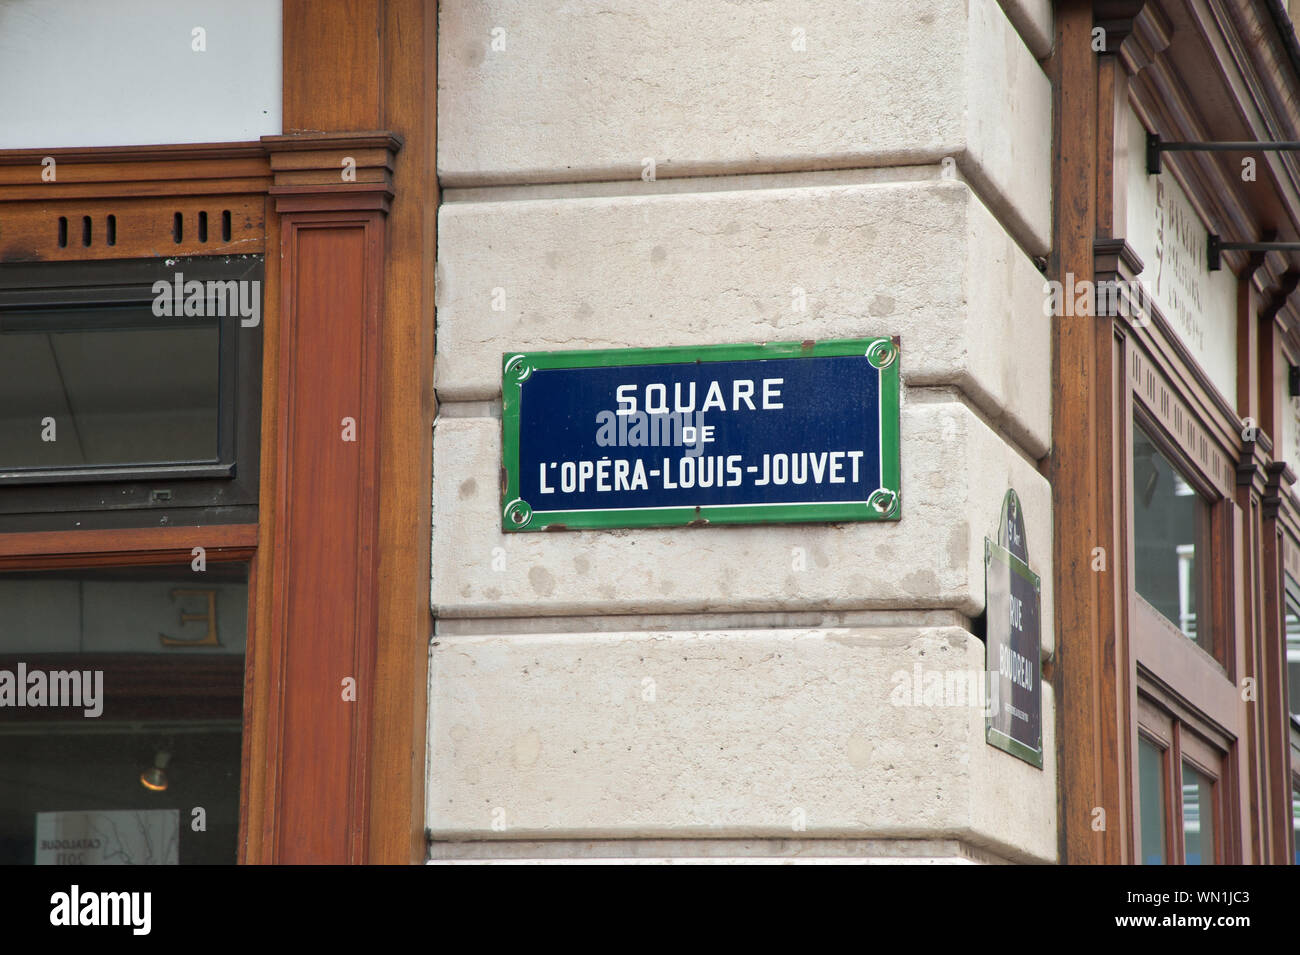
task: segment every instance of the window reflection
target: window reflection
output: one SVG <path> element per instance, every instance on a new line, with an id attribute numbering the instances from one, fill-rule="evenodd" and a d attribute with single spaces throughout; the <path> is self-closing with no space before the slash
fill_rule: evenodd
<path id="1" fill-rule="evenodd" d="M 1184 862 L 1189 865 L 1213 864 L 1215 860 L 1214 840 L 1213 781 L 1184 761 L 1182 771 L 1182 790 L 1184 849 Z"/>
<path id="2" fill-rule="evenodd" d="M 187 565 L 0 574 L 0 864 L 209 864 L 237 862 L 243 686 L 247 620 L 247 565 L 211 561 L 200 574 Z M 192 814 L 194 806 L 204 809 L 201 821 Z"/>
<path id="3" fill-rule="evenodd" d="M 1293 824 L 1295 847 L 1295 864 L 1300 865 L 1300 784 L 1296 784 L 1292 791 L 1293 817 Z"/>
<path id="4" fill-rule="evenodd" d="M 1288 576 L 1286 584 L 1285 616 L 1288 710 L 1294 718 L 1300 718 L 1300 585 Z"/>
<path id="5" fill-rule="evenodd" d="M 216 318 L 158 319 L 144 306 L 6 313 L 0 323 L 0 470 L 147 465 L 215 461 L 218 457 L 220 327 Z"/>
<path id="6" fill-rule="evenodd" d="M 1143 864 L 1163 864 L 1166 860 L 1165 817 L 1165 793 L 1163 752 L 1152 741 L 1140 736 L 1138 745 L 1141 855 Z"/>
<path id="7" fill-rule="evenodd" d="M 1135 424 L 1133 432 L 1134 544 L 1136 589 L 1145 600 L 1190 638 L 1207 649 L 1211 646 L 1207 595 L 1201 583 L 1202 567 L 1209 527 L 1209 506 L 1157 448 L 1143 428 Z"/>

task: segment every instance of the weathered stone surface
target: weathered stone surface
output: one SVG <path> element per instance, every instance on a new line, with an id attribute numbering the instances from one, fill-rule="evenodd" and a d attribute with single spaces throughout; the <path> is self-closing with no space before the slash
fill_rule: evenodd
<path id="1" fill-rule="evenodd" d="M 1044 687 L 1044 772 L 987 745 L 983 710 L 955 692 L 958 684 L 984 668 L 984 645 L 959 627 L 523 635 L 440 638 L 432 649 L 427 823 L 434 839 L 499 839 L 659 837 L 958 838 L 1010 858 L 1052 861 L 1056 853 L 1053 695 Z M 918 675 L 942 674 L 954 691 L 913 702 L 911 689 Z"/>
<path id="2" fill-rule="evenodd" d="M 1034 56 L 1041 60 L 1050 54 L 1054 40 L 1052 7 L 1051 0 L 999 0 L 1008 18 L 1016 28 L 1024 42 Z"/>
<path id="3" fill-rule="evenodd" d="M 1050 247 L 1050 83 L 996 0 L 934 0 L 930 2 L 793 0 L 776 3 L 678 0 L 648 4 L 632 0 L 536 0 L 527 4 L 488 0 L 440 6 L 438 172 L 444 186 L 609 179 L 640 181 L 651 158 L 656 177 L 789 169 L 819 169 L 933 163 L 952 155 L 1031 252 L 1042 255 Z"/>
<path id="4" fill-rule="evenodd" d="M 500 394 L 501 355 L 511 351 L 794 340 L 901 335 L 903 380 L 912 384 L 955 384 L 1037 458 L 1050 447 L 1050 324 L 1043 314 L 1043 277 L 966 185 L 953 179 L 596 199 L 447 203 L 440 210 L 437 391 L 441 400 L 489 399 Z"/>
<path id="5" fill-rule="evenodd" d="M 1043 579 L 1043 606 L 1051 608 L 1051 500 L 1048 482 L 960 402 L 908 400 L 919 392 L 905 391 L 901 410 L 902 518 L 897 522 L 515 533 L 501 532 L 499 515 L 500 421 L 494 418 L 439 418 L 434 430 L 433 608 L 442 617 L 514 617 L 538 615 L 948 607 L 975 617 L 984 607 L 984 538 L 994 536 L 1006 488 L 1015 487 L 1022 499 L 1032 566 Z M 1044 612 L 1044 647 L 1052 647 L 1051 612 Z"/>

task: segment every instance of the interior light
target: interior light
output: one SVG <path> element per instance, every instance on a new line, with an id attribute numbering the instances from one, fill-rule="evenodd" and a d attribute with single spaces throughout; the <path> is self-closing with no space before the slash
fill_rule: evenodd
<path id="1" fill-rule="evenodd" d="M 156 753 L 153 766 L 143 771 L 140 775 L 140 781 L 143 786 L 152 791 L 164 791 L 168 788 L 169 782 L 165 769 L 170 759 L 171 754 L 161 750 Z"/>

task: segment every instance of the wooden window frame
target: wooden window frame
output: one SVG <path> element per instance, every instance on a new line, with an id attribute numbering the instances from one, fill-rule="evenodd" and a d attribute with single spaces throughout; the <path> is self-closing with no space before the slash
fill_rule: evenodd
<path id="1" fill-rule="evenodd" d="M 283 0 L 283 134 L 252 143 L 0 151 L 0 260 L 67 261 L 257 252 L 265 256 L 258 524 L 225 526 L 258 574 L 250 583 L 249 646 L 246 669 L 240 861 L 252 863 L 419 863 L 426 857 L 424 790 L 428 647 L 433 625 L 429 596 L 433 397 L 433 286 L 437 192 L 436 167 L 436 0 L 363 0 L 338 6 Z M 205 526 L 0 533 L 0 566 L 15 568 L 174 561 L 215 528 Z M 57 243 L 57 220 L 99 219 L 112 215 L 115 243 Z M 340 451 L 337 397 L 356 419 L 359 440 Z M 175 242 L 173 220 L 208 213 L 208 242 L 186 227 Z M 232 212 L 230 238 L 212 226 L 214 210 Z M 356 702 L 342 700 L 339 679 L 358 679 Z M 57 159 L 58 181 L 41 179 L 45 155 Z"/>
<path id="2" fill-rule="evenodd" d="M 1248 657 L 1243 619 L 1248 579 L 1243 540 L 1246 520 L 1237 499 L 1237 420 L 1158 310 L 1152 305 L 1147 320 L 1128 324 L 1117 338 L 1117 358 L 1125 374 L 1118 380 L 1114 419 L 1116 458 L 1120 468 L 1119 532 L 1124 554 L 1124 619 L 1127 623 L 1124 657 L 1128 674 L 1128 704 L 1120 713 L 1125 722 L 1130 858 L 1141 858 L 1137 746 L 1140 733 L 1159 739 L 1168 747 L 1166 820 L 1169 862 L 1182 865 L 1184 857 L 1181 787 L 1185 740 L 1190 761 L 1215 780 L 1215 861 L 1233 863 L 1246 859 L 1244 842 L 1252 833 L 1246 775 L 1240 764 L 1240 746 L 1251 745 L 1237 682 Z M 1210 646 L 1202 647 L 1141 597 L 1136 588 L 1133 429 L 1139 426 L 1208 507 L 1208 541 L 1197 545 L 1198 586 L 1207 587 L 1212 630 Z M 1220 753 L 1217 761 L 1209 758 L 1201 743 Z M 1165 715 L 1156 719 L 1153 706 Z"/>
<path id="3" fill-rule="evenodd" d="M 38 468 L 22 474 L 0 475 L 0 531 L 222 523 L 255 523 L 259 473 L 262 328 L 242 329 L 239 315 L 220 316 L 219 448 L 215 463 Z M 235 278 L 211 256 L 176 258 L 176 266 L 161 266 L 162 259 L 38 262 L 40 279 L 23 275 L 34 263 L 0 263 L 0 307 L 23 310 L 54 302 L 67 306 L 142 305 L 153 301 L 152 283 L 182 268 L 191 279 L 203 280 Z M 162 487 L 169 492 L 169 504 L 149 504 L 151 492 Z M 262 285 L 263 261 L 245 270 L 245 275 Z M 112 276 L 109 268 L 121 262 L 122 271 Z"/>
<path id="4" fill-rule="evenodd" d="M 1296 855 L 1300 850 L 1300 837 L 1297 837 L 1294 804 L 1296 793 L 1300 793 L 1300 727 L 1293 722 L 1291 728 L 1290 759 L 1290 772 L 1289 777 L 1292 801 L 1292 824 L 1287 845 L 1288 856 L 1287 863 L 1295 864 Z"/>
<path id="5" fill-rule="evenodd" d="M 1163 791 L 1159 794 L 1164 823 L 1162 835 L 1165 864 L 1169 864 L 1174 857 L 1176 844 L 1171 821 L 1173 811 L 1170 800 L 1171 752 L 1173 745 L 1172 730 L 1166 730 L 1166 721 L 1162 719 L 1139 720 L 1134 753 L 1137 754 L 1140 741 L 1145 739 L 1160 753 L 1160 776 Z M 1141 793 L 1139 780 L 1134 789 L 1135 798 L 1134 829 L 1138 860 L 1144 862 L 1141 851 L 1142 845 Z M 1135 754 L 1135 773 L 1137 770 L 1137 758 Z"/>
<path id="6" fill-rule="evenodd" d="M 1140 401 L 1135 401 L 1133 424 L 1141 427 L 1156 449 L 1191 487 L 1205 511 L 1205 526 L 1196 530 L 1196 549 L 1197 623 L 1198 639 L 1194 641 L 1141 596 L 1134 586 L 1135 602 L 1134 625 L 1157 633 L 1164 633 L 1170 625 L 1191 645 L 1199 648 L 1227 670 L 1224 660 L 1230 660 L 1231 628 L 1228 605 L 1219 592 L 1220 585 L 1231 573 L 1231 549 L 1227 545 L 1230 501 L 1219 492 L 1192 463 L 1185 449 L 1171 439 L 1160 423 Z M 1203 623 L 1208 623 L 1211 639 L 1208 649 L 1199 643 Z M 1208 600 L 1208 621 L 1201 621 L 1201 609 Z M 1130 456 L 1130 473 L 1134 465 Z M 1128 453 L 1132 455 L 1132 440 Z"/>
<path id="7" fill-rule="evenodd" d="M 237 862 L 245 863 L 250 802 L 246 797 L 253 768 L 263 756 L 264 746 L 250 731 L 255 672 L 252 663 L 260 648 L 255 599 L 259 589 L 258 530 L 257 524 L 222 524 L 202 526 L 0 533 L 0 572 L 114 567 L 187 566 L 193 561 L 193 547 L 202 545 L 207 561 L 248 563 L 248 599 L 243 684 L 243 726 L 241 734 L 240 808 Z"/>
<path id="8" fill-rule="evenodd" d="M 1213 782 L 1213 803 L 1209 810 L 1214 826 L 1214 858 L 1210 864 L 1232 864 L 1241 862 L 1241 837 L 1236 826 L 1227 824 L 1235 817 L 1237 806 L 1233 799 L 1231 741 L 1186 705 L 1181 698 L 1142 672 L 1135 719 L 1134 747 L 1139 737 L 1145 737 L 1155 743 L 1162 753 L 1164 790 L 1166 864 L 1185 864 L 1186 848 L 1183 827 L 1183 764 L 1189 763 Z M 1140 859 L 1140 799 L 1135 797 L 1139 791 L 1135 775 L 1135 793 L 1134 822 Z"/>
<path id="9" fill-rule="evenodd" d="M 1230 697 L 1220 676 L 1214 708 L 1228 710 L 1240 753 L 1228 768 L 1229 788 L 1244 817 L 1230 819 L 1245 834 L 1241 860 L 1253 863 L 1291 862 L 1285 850 L 1291 835 L 1287 727 L 1282 715 L 1279 634 L 1281 569 L 1289 538 L 1300 541 L 1300 515 L 1290 489 L 1297 479 L 1274 426 L 1286 379 L 1277 380 L 1276 350 L 1284 339 L 1300 355 L 1292 294 L 1299 286 L 1286 258 L 1225 250 L 1221 263 L 1236 275 L 1236 394 L 1222 394 L 1190 357 L 1163 316 L 1142 297 L 1127 291 L 1128 314 L 1052 322 L 1053 450 L 1047 471 L 1053 487 L 1057 639 L 1056 683 L 1063 857 L 1064 862 L 1122 864 L 1138 858 L 1131 816 L 1135 785 L 1138 638 L 1126 528 L 1131 527 L 1128 439 L 1135 386 L 1145 391 L 1148 371 L 1175 381 L 1190 413 L 1181 423 L 1196 432 L 1193 458 L 1201 459 L 1228 506 L 1227 541 L 1240 574 L 1224 583 L 1235 642 L 1221 667 L 1235 678 L 1256 680 L 1257 700 Z M 1131 160 L 1143 147 L 1131 137 L 1130 109 L 1147 129 L 1169 140 L 1205 138 L 1200 132 L 1231 127 L 1243 119 L 1221 81 L 1286 88 L 1288 69 L 1252 39 L 1273 28 L 1249 12 L 1211 22 L 1179 8 L 1097 2 L 1057 8 L 1048 72 L 1053 82 L 1053 234 L 1046 278 L 1057 281 L 1120 281 L 1128 291 L 1151 267 L 1128 245 Z M 1267 229 L 1276 195 L 1243 185 L 1227 165 L 1166 153 L 1165 171 L 1179 179 L 1201 218 L 1220 234 L 1256 235 Z M 1191 75 L 1171 52 L 1186 47 L 1177 37 L 1210 41 L 1213 68 Z M 1247 121 L 1257 133 L 1285 111 L 1268 108 Z M 1102 24 L 1108 49 L 1093 52 L 1086 40 Z M 1119 823 L 1094 827 L 1098 806 Z"/>

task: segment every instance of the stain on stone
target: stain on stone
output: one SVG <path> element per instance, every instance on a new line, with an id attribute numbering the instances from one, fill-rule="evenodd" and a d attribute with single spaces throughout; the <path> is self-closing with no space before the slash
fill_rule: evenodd
<path id="1" fill-rule="evenodd" d="M 535 566 L 529 571 L 528 578 L 533 589 L 539 596 L 549 596 L 553 594 L 555 587 L 555 577 L 543 567 Z"/>
<path id="2" fill-rule="evenodd" d="M 949 566 L 959 568 L 965 566 L 968 556 L 968 542 L 969 528 L 967 523 L 963 522 L 950 528 L 948 546 Z"/>
<path id="3" fill-rule="evenodd" d="M 588 574 L 590 567 L 590 561 L 584 556 L 578 555 L 573 558 L 573 563 L 576 571 L 580 574 Z"/>
<path id="4" fill-rule="evenodd" d="M 929 597 L 939 592 L 939 583 L 934 573 L 928 570 L 919 570 L 902 578 L 900 582 L 905 592 L 911 595 Z"/>
<path id="5" fill-rule="evenodd" d="M 869 740 L 859 736 L 849 737 L 846 748 L 847 757 L 851 765 L 857 769 L 864 769 L 868 767 L 873 751 L 873 745 Z"/>
<path id="6" fill-rule="evenodd" d="M 516 738 L 513 745 L 513 764 L 516 769 L 527 769 L 537 762 L 540 751 L 540 736 L 536 730 L 530 730 Z"/>
<path id="7" fill-rule="evenodd" d="M 885 295 L 876 295 L 869 304 L 869 313 L 875 317 L 887 316 L 893 313 L 896 303 L 892 297 Z"/>
<path id="8" fill-rule="evenodd" d="M 657 245 L 652 249 L 651 256 L 651 260 L 654 262 L 660 262 L 665 260 L 667 256 L 666 249 L 661 245 Z"/>
<path id="9" fill-rule="evenodd" d="M 462 481 L 459 486 L 458 495 L 461 499 L 467 499 L 475 494 L 477 487 L 476 479 L 470 478 Z"/>

